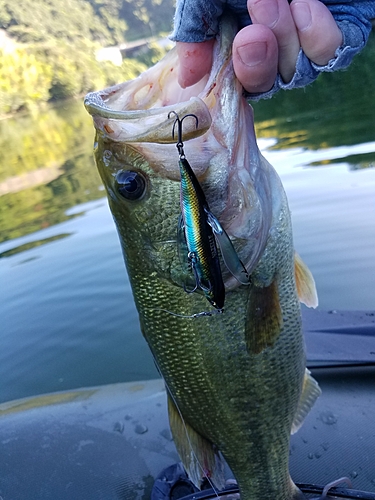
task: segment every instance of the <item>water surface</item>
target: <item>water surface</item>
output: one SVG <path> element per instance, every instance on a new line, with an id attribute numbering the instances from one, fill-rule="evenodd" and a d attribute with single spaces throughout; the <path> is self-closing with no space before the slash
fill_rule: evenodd
<path id="1" fill-rule="evenodd" d="M 116 382 L 152 378 L 158 375 L 139 329 L 138 320 L 115 229 L 92 157 L 93 129 L 90 117 L 85 112 L 81 102 L 70 102 L 47 110 L 37 116 L 23 116 L 0 122 L 0 302 L 1 306 L 0 401 L 58 390 Z M 375 310 L 374 278 L 375 218 L 375 131 L 373 113 L 375 106 L 375 83 L 372 76 L 375 59 L 375 45 L 345 74 L 328 76 L 321 85 L 297 92 L 282 93 L 273 100 L 255 105 L 259 145 L 263 153 L 279 172 L 288 195 L 293 221 L 295 246 L 316 277 L 321 309 Z"/>

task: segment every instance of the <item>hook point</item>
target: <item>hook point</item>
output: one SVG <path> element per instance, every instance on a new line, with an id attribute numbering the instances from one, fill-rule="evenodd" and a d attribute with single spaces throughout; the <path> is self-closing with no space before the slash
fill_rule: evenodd
<path id="1" fill-rule="evenodd" d="M 187 114 L 185 115 L 180 119 L 178 114 L 173 110 L 168 113 L 168 119 L 170 119 L 172 114 L 176 117 L 174 123 L 173 122 L 172 135 L 173 140 L 175 137 L 175 128 L 177 123 L 178 131 L 178 140 L 177 145 L 176 145 L 180 155 L 180 158 L 184 156 L 183 146 L 182 133 L 182 126 L 183 120 L 187 118 L 187 117 L 191 117 L 195 118 L 196 124 L 196 128 L 197 130 L 199 121 L 197 116 L 191 113 L 192 114 Z"/>

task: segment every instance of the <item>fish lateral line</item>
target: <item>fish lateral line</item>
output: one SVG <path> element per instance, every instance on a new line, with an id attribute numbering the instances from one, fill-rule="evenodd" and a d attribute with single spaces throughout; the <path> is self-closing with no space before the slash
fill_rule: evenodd
<path id="1" fill-rule="evenodd" d="M 173 316 L 183 318 L 190 319 L 194 319 L 202 317 L 209 317 L 224 313 L 224 308 L 218 309 L 216 309 L 212 311 L 202 311 L 198 313 L 195 313 L 191 315 L 186 315 L 178 313 L 173 312 L 163 308 L 146 308 L 153 311 L 158 311 L 165 312 Z"/>

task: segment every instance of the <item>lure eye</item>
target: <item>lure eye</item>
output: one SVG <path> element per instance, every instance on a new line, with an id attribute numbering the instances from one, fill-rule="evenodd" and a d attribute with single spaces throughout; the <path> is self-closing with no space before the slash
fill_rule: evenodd
<path id="1" fill-rule="evenodd" d="M 122 170 L 117 173 L 116 178 L 117 185 L 117 189 L 121 196 L 129 200 L 137 200 L 141 198 L 144 194 L 146 189 L 146 181 L 143 175 L 136 171 Z"/>

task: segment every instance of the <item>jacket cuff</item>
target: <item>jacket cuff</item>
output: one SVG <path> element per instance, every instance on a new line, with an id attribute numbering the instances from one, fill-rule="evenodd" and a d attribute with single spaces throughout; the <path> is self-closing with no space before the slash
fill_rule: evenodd
<path id="1" fill-rule="evenodd" d="M 245 97 L 254 101 L 271 98 L 275 93 L 281 89 L 286 90 L 303 87 L 315 81 L 321 72 L 332 72 L 347 68 L 350 64 L 355 55 L 359 53 L 364 47 L 367 40 L 362 31 L 357 25 L 347 21 L 339 21 L 337 23 L 343 34 L 343 45 L 336 50 L 335 55 L 326 65 L 322 66 L 316 64 L 309 60 L 301 48 L 298 55 L 295 72 L 291 81 L 287 83 L 284 82 L 279 74 L 278 74 L 273 86 L 269 91 L 262 93 L 249 93 L 245 92 Z"/>

